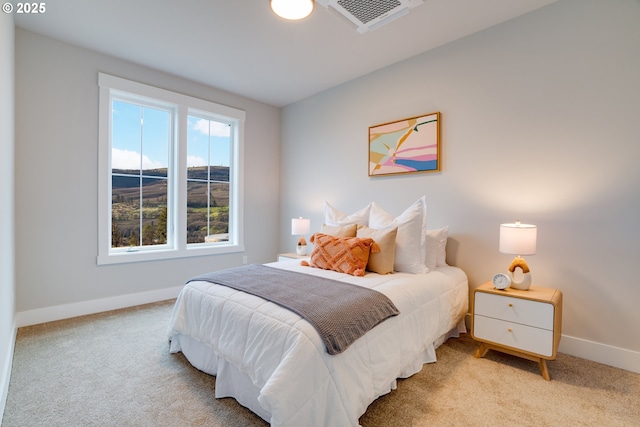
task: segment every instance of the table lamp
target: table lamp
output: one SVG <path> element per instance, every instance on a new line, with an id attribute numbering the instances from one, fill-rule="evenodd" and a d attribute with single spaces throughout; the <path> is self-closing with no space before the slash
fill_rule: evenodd
<path id="1" fill-rule="evenodd" d="M 536 225 L 522 224 L 519 220 L 512 224 L 500 224 L 500 231 L 499 251 L 502 253 L 517 255 L 509 266 L 509 273 L 511 277 L 511 287 L 517 289 L 524 290 L 528 290 L 531 284 L 531 273 L 526 261 L 520 256 L 525 255 L 534 255 L 536 251 L 537 229 Z M 515 268 L 522 268 L 523 277 L 518 281 L 515 276 Z"/>
<path id="2" fill-rule="evenodd" d="M 291 234 L 300 236 L 297 244 L 296 251 L 296 255 L 306 255 L 307 249 L 306 241 L 303 236 L 310 233 L 310 219 L 300 218 L 293 218 L 291 222 Z"/>

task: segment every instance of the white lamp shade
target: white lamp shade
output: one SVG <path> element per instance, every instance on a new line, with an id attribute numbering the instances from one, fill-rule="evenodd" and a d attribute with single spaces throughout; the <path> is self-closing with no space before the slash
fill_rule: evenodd
<path id="1" fill-rule="evenodd" d="M 293 218 L 291 222 L 291 235 L 304 235 L 310 233 L 310 219 L 301 218 L 301 217 L 299 218 Z"/>
<path id="2" fill-rule="evenodd" d="M 500 234 L 499 251 L 502 253 L 518 255 L 532 255 L 536 253 L 537 229 L 536 225 L 524 224 L 517 222 L 513 224 L 500 224 Z"/>
<path id="3" fill-rule="evenodd" d="M 275 14 L 285 19 L 292 20 L 296 20 L 304 18 L 309 15 L 310 15 L 313 10 L 314 6 L 313 0 L 270 0 L 271 8 Z"/>

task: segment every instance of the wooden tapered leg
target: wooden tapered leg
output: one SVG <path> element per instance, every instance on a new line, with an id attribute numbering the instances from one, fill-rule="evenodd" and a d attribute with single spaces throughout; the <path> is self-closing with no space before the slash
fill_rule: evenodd
<path id="1" fill-rule="evenodd" d="M 477 350 L 475 354 L 475 358 L 481 358 L 485 356 L 489 349 L 489 348 L 486 344 L 482 342 Z"/>
<path id="2" fill-rule="evenodd" d="M 548 370 L 547 363 L 546 365 L 546 360 L 541 358 L 538 362 L 540 369 L 542 375 L 545 380 L 550 381 L 550 376 Z"/>

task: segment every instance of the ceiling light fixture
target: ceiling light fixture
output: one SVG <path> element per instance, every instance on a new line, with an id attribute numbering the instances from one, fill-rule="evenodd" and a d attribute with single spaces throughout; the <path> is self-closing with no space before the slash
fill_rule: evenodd
<path id="1" fill-rule="evenodd" d="M 296 20 L 304 18 L 310 15 L 313 10 L 314 6 L 313 0 L 270 0 L 270 5 L 273 12 L 277 15 L 285 19 L 292 20 Z"/>

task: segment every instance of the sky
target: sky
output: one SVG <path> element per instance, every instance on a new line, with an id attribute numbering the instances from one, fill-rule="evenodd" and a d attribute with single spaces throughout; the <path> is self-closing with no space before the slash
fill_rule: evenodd
<path id="1" fill-rule="evenodd" d="M 170 124 L 171 119 L 169 111 L 147 107 L 143 107 L 114 99 L 113 104 L 112 127 L 112 169 L 139 169 L 142 160 L 142 169 L 163 168 L 168 166 L 171 129 Z M 187 167 L 209 165 L 217 166 L 229 166 L 230 158 L 230 125 L 208 120 L 200 117 L 188 116 L 187 133 Z"/>

